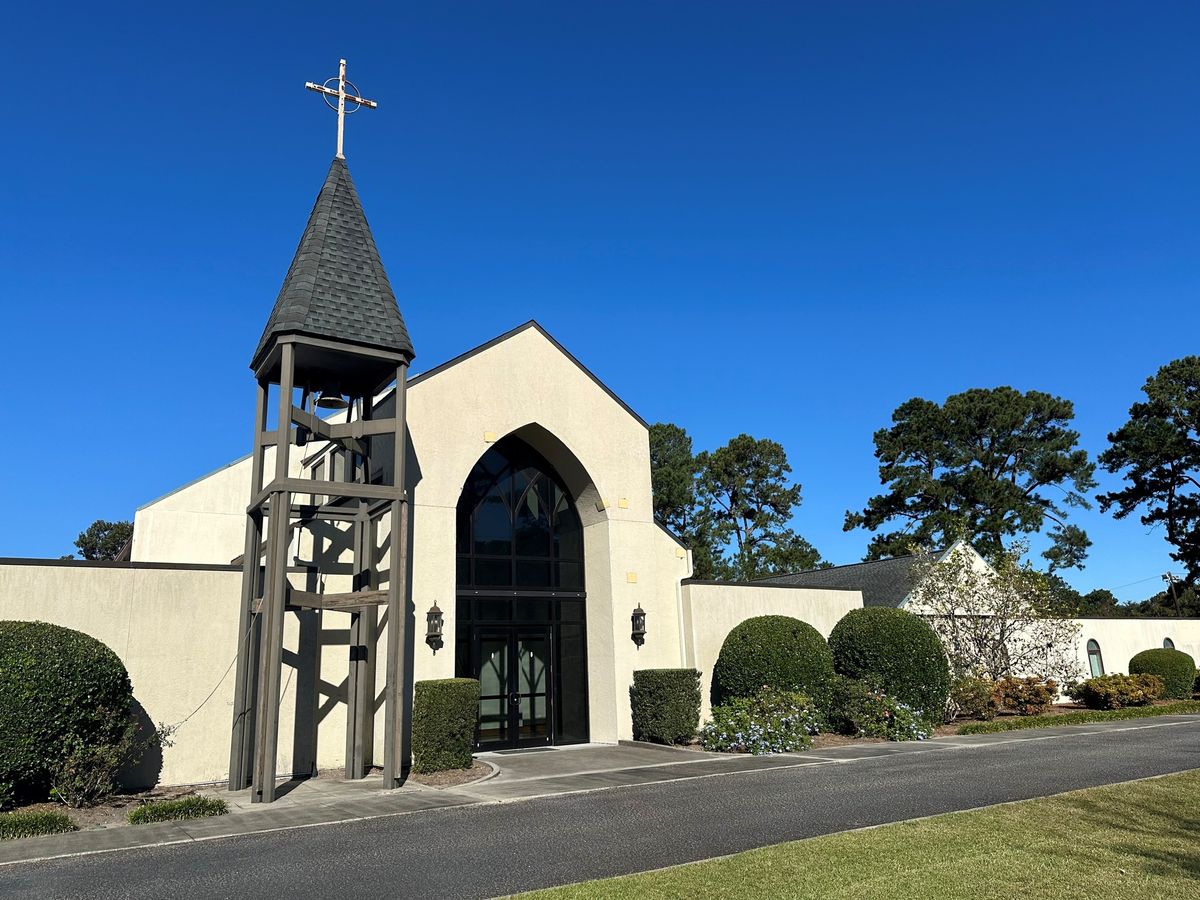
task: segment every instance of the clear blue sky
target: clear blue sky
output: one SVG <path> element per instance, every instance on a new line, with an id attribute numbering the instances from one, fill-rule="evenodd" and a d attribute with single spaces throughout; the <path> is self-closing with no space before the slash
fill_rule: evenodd
<path id="1" fill-rule="evenodd" d="M 682 423 L 706 449 L 741 431 L 782 441 L 805 491 L 796 526 L 834 563 L 859 559 L 869 535 L 841 532 L 843 514 L 879 490 L 870 436 L 903 400 L 1003 384 L 1058 393 L 1075 401 L 1084 446 L 1095 454 L 1158 365 L 1200 349 L 1198 7 L 1193 3 L 605 3 L 290 4 L 268 12 L 231 4 L 21 4 L 8 9 L 0 42 L 10 83 L 0 142 L 4 165 L 0 274 L 8 442 L 0 555 L 59 556 L 93 518 L 129 518 L 137 506 L 248 451 L 253 387 L 247 364 L 333 152 L 334 117 L 302 83 L 335 75 L 339 55 L 350 59 L 350 76 L 380 107 L 349 120 L 347 156 L 417 350 L 419 371 L 535 317 L 647 419 Z M 1152 594 L 1169 563 L 1162 535 L 1094 512 L 1077 517 L 1096 542 L 1086 571 L 1069 576 L 1078 587 L 1112 586 L 1123 600 Z"/>

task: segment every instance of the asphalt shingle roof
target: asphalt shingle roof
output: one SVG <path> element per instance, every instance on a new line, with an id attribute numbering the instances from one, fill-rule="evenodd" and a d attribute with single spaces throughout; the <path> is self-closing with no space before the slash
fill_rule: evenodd
<path id="1" fill-rule="evenodd" d="M 898 607 L 912 590 L 911 571 L 918 557 L 911 555 L 783 575 L 769 576 L 759 580 L 763 583 L 802 587 L 856 589 L 862 592 L 864 606 L 881 606 Z"/>
<path id="2" fill-rule="evenodd" d="M 251 368 L 256 368 L 275 336 L 299 334 L 351 342 L 414 356 L 413 347 L 345 161 L 334 158 L 252 360 Z"/>

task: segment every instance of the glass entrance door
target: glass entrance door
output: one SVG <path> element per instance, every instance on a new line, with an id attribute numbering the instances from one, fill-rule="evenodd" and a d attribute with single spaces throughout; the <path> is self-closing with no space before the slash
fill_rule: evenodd
<path id="1" fill-rule="evenodd" d="M 476 656 L 481 687 L 478 747 L 485 750 L 549 744 L 551 740 L 552 692 L 553 677 L 550 628 L 546 626 L 509 626 L 476 629 Z"/>

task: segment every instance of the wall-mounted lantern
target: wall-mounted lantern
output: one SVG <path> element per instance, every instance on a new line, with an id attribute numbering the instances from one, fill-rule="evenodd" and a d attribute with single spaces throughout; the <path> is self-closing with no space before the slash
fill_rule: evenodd
<path id="1" fill-rule="evenodd" d="M 639 604 L 632 613 L 631 618 L 632 627 L 631 636 L 632 641 L 639 647 L 643 645 L 645 641 L 646 627 L 646 614 Z"/>
<path id="2" fill-rule="evenodd" d="M 443 647 L 443 614 L 436 603 L 427 611 L 427 632 L 425 641 L 435 653 Z"/>

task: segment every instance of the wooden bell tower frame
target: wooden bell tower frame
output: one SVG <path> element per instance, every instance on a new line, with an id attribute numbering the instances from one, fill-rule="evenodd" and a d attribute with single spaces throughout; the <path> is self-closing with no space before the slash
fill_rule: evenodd
<path id="1" fill-rule="evenodd" d="M 410 619 L 407 585 L 409 514 L 405 483 L 405 387 L 410 354 L 301 335 L 275 337 L 254 373 L 258 384 L 250 499 L 247 516 L 229 781 L 231 791 L 251 784 L 255 803 L 275 800 L 281 674 L 285 613 L 306 610 L 342 611 L 351 614 L 351 640 L 347 700 L 347 778 L 362 778 L 370 767 L 373 738 L 376 606 L 387 602 L 384 786 L 396 786 L 406 775 L 410 757 L 410 727 L 407 711 L 411 690 L 411 660 L 407 659 Z M 311 575 L 316 563 L 294 567 L 288 559 L 293 534 L 315 522 L 333 523 L 351 529 L 352 591 L 330 594 L 296 589 L 288 575 Z M 292 449 L 318 439 L 345 450 L 355 464 L 345 466 L 345 481 L 293 478 Z M 348 398 L 347 422 L 332 424 L 316 415 L 314 400 L 320 394 Z M 391 418 L 374 418 L 376 396 L 394 382 L 395 412 Z M 386 520 L 390 528 L 385 571 L 376 551 L 380 525 Z M 268 429 L 268 412 L 273 393 L 277 410 L 275 426 Z M 274 460 L 268 473 L 268 451 L 274 448 Z"/>

